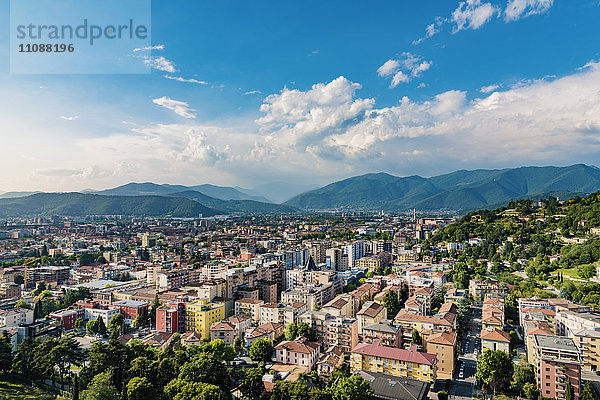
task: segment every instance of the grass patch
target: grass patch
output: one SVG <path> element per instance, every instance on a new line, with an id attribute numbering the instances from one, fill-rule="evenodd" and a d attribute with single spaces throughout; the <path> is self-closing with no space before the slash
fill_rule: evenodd
<path id="1" fill-rule="evenodd" d="M 19 384 L 7 382 L 0 382 L 0 400 L 8 399 L 15 400 L 53 400 L 57 398 L 55 395 L 49 394 L 39 389 L 33 388 Z"/>
<path id="2" fill-rule="evenodd" d="M 564 276 L 573 279 L 584 279 L 579 276 L 576 266 L 572 268 L 566 269 L 567 268 L 562 268 L 552 272 L 551 275 L 555 277 L 560 273 Z"/>

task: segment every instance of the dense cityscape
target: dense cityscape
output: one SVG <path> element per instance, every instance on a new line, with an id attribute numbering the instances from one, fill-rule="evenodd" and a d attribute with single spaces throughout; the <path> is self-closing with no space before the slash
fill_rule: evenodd
<path id="1" fill-rule="evenodd" d="M 600 256 L 600 194 L 582 198 L 514 201 L 495 211 L 474 211 L 462 217 L 433 218 L 413 212 L 402 215 L 357 213 L 254 216 L 221 216 L 206 218 L 147 218 L 120 216 L 10 218 L 0 224 L 1 296 L 0 324 L 3 334 L 0 344 L 1 373 L 10 381 L 32 385 L 40 398 L 109 399 L 337 399 L 459 399 L 485 396 L 539 398 L 592 399 L 600 379 L 600 354 L 595 342 L 600 339 L 600 283 L 596 282 Z"/>

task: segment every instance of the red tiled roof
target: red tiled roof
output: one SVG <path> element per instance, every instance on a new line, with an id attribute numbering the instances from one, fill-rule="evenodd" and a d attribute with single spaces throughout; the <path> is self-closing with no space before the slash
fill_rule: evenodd
<path id="1" fill-rule="evenodd" d="M 489 330 L 483 331 L 481 333 L 481 339 L 484 340 L 496 341 L 505 342 L 510 342 L 510 334 L 507 332 L 502 331 L 496 328 L 491 329 L 493 330 Z"/>
<path id="2" fill-rule="evenodd" d="M 354 353 L 404 361 L 428 365 L 434 365 L 436 359 L 436 355 L 427 353 L 402 349 L 394 348 L 372 344 L 360 343 L 351 351 Z"/>

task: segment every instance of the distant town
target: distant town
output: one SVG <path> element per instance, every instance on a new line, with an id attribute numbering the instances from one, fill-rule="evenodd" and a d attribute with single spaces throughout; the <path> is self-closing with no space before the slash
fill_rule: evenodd
<path id="1" fill-rule="evenodd" d="M 475 211 L 461 217 L 431 217 L 417 213 L 325 213 L 259 216 L 220 216 L 208 218 L 146 218 L 121 215 L 13 218 L 0 221 L 0 331 L 0 367 L 6 391 L 16 380 L 41 398 L 104 399 L 409 399 L 527 398 L 596 399 L 600 382 L 600 284 L 597 280 L 600 256 L 600 195 L 594 194 L 569 200 L 514 201 L 494 211 Z"/>

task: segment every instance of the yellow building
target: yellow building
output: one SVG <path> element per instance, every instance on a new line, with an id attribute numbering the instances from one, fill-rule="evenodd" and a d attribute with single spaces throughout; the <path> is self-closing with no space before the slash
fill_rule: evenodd
<path id="1" fill-rule="evenodd" d="M 210 338 L 210 328 L 213 323 L 221 321 L 225 318 L 225 308 L 224 304 L 218 304 L 212 303 L 207 299 L 203 299 L 186 305 L 186 332 L 194 332 L 202 335 L 202 338 Z"/>
<path id="2" fill-rule="evenodd" d="M 397 377 L 401 377 L 415 379 L 420 381 L 433 383 L 436 379 L 436 355 L 417 351 L 415 346 L 409 350 L 382 346 L 377 343 L 370 344 L 362 343 L 356 346 L 351 352 L 350 360 L 351 372 L 361 371 L 385 374 Z"/>
<path id="3" fill-rule="evenodd" d="M 378 257 L 374 256 L 370 256 L 368 257 L 363 257 L 357 260 L 355 266 L 358 268 L 368 268 L 368 270 L 374 272 L 379 270 L 381 266 L 381 261 Z"/>

